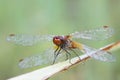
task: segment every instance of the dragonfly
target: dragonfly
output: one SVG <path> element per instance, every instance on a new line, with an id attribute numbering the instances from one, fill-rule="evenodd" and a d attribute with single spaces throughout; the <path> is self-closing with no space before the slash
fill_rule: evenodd
<path id="1" fill-rule="evenodd" d="M 55 48 L 52 48 L 48 49 L 44 52 L 38 55 L 35 55 L 28 57 L 25 58 L 20 60 L 18 65 L 19 65 L 20 68 L 28 68 L 36 66 L 39 66 L 43 64 L 47 63 L 47 61 L 53 61 L 53 65 L 54 64 L 58 56 L 64 53 L 65 53 L 66 57 L 66 60 L 68 60 L 70 56 L 71 58 L 71 53 L 73 53 L 80 58 L 78 53 L 82 52 L 83 53 L 84 53 L 97 60 L 108 62 L 112 62 L 116 60 L 114 56 L 109 52 L 104 50 L 100 50 L 93 48 L 81 43 L 74 40 L 72 39 L 79 39 L 96 40 L 104 40 L 111 37 L 114 33 L 114 29 L 112 27 L 106 26 L 102 26 L 104 27 L 101 27 L 89 30 L 83 31 L 77 31 L 68 35 L 59 35 L 61 36 L 57 35 L 59 36 L 53 35 L 35 35 L 15 34 L 11 34 L 7 37 L 7 41 L 24 46 L 31 46 L 38 43 L 38 42 L 45 41 L 52 41 L 55 46 Z M 96 54 L 91 54 L 92 52 L 96 52 Z M 52 60 L 51 56 L 55 58 Z M 77 51 L 78 50 L 80 51 Z"/>

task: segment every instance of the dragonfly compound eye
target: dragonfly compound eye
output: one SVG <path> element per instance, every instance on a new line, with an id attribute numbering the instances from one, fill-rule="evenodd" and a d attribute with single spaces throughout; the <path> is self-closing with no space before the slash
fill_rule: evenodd
<path id="1" fill-rule="evenodd" d="M 54 37 L 53 38 L 53 43 L 58 46 L 62 44 L 63 43 L 63 39 L 65 39 L 61 36 L 56 36 Z"/>

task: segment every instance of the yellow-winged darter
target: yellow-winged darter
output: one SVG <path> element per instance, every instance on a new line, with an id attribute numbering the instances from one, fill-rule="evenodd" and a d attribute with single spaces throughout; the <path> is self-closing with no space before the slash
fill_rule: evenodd
<path id="1" fill-rule="evenodd" d="M 53 65 L 54 64 L 57 57 L 62 54 L 65 53 L 66 57 L 66 60 L 70 58 L 68 57 L 71 57 L 71 53 L 75 53 L 74 54 L 79 57 L 78 53 L 81 52 L 82 52 L 95 59 L 102 61 L 110 62 L 115 61 L 115 57 L 111 55 L 108 51 L 95 49 L 84 44 L 76 42 L 77 41 L 71 40 L 75 38 L 81 39 L 96 40 L 103 40 L 108 38 L 112 36 L 114 32 L 114 31 L 111 27 L 105 26 L 99 28 L 86 31 L 79 32 L 75 32 L 71 34 L 67 35 L 58 36 L 54 35 L 33 35 L 17 34 L 11 34 L 7 37 L 7 41 L 13 42 L 17 44 L 19 44 L 25 46 L 30 46 L 37 43 L 38 42 L 46 40 L 49 41 L 53 41 L 53 42 L 56 47 L 55 49 L 53 48 L 48 49 L 44 52 L 38 55 L 30 56 L 32 57 L 27 57 L 21 60 L 18 65 L 19 65 L 20 68 L 27 68 L 35 66 L 40 66 L 38 65 L 46 64 L 47 62 L 47 60 L 49 60 L 53 61 Z M 50 58 L 53 56 L 54 56 L 54 59 Z M 95 51 L 95 54 L 90 54 L 93 53 L 94 53 Z M 79 52 L 77 51 L 75 50 L 79 50 Z"/>

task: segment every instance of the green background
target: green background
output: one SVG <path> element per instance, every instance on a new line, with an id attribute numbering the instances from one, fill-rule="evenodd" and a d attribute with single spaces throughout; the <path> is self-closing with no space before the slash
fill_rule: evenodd
<path id="1" fill-rule="evenodd" d="M 33 34 L 37 35 L 42 34 L 53 34 L 62 35 L 71 33 L 75 31 L 82 31 L 87 29 L 97 28 L 106 25 L 113 27 L 115 29 L 115 33 L 113 37 L 104 41 L 98 41 L 80 40 L 81 42 L 89 45 L 93 47 L 98 48 L 106 45 L 112 42 L 114 42 L 119 41 L 120 37 L 119 35 L 120 33 L 120 0 L 0 0 L 0 80 L 5 80 L 8 78 L 12 77 L 40 68 L 40 66 L 32 68 L 26 69 L 20 69 L 17 64 L 21 58 L 26 57 L 45 50 L 46 48 L 50 47 L 47 42 L 39 43 L 36 45 L 29 47 L 22 46 L 7 42 L 6 39 L 7 36 L 12 33 L 19 34 L 29 34 L 33 35 Z M 117 61 L 113 63 L 110 63 L 97 61 L 93 59 L 88 61 L 83 64 L 78 65 L 64 72 L 59 73 L 54 76 L 48 80 L 120 80 L 120 53 L 119 55 L 120 49 L 112 54 L 116 56 Z"/>

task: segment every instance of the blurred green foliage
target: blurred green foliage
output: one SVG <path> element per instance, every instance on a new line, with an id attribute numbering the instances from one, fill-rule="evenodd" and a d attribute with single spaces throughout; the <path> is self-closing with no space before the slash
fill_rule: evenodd
<path id="1" fill-rule="evenodd" d="M 75 31 L 82 31 L 84 30 L 102 26 L 106 25 L 111 26 L 115 29 L 115 35 L 111 38 L 105 41 L 86 41 L 80 40 L 84 43 L 92 46 L 93 47 L 98 48 L 108 44 L 112 42 L 118 41 L 120 38 L 119 34 L 120 34 L 120 0 L 0 0 L 0 80 L 5 80 L 8 78 L 28 72 L 36 69 L 40 67 L 25 69 L 20 69 L 17 64 L 21 58 L 29 56 L 44 50 L 50 46 L 45 43 L 40 43 L 34 46 L 28 47 L 26 47 L 7 42 L 6 39 L 7 36 L 12 33 L 19 34 L 32 34 L 30 35 L 37 34 L 55 34 L 59 35 L 64 34 L 68 34 Z M 91 60 L 86 62 L 82 65 L 78 65 L 73 68 L 66 71 L 58 74 L 51 78 L 50 80 L 120 80 L 120 53 L 119 55 L 120 50 L 113 53 L 116 56 L 117 60 L 115 63 L 99 62 L 101 61 Z"/>

